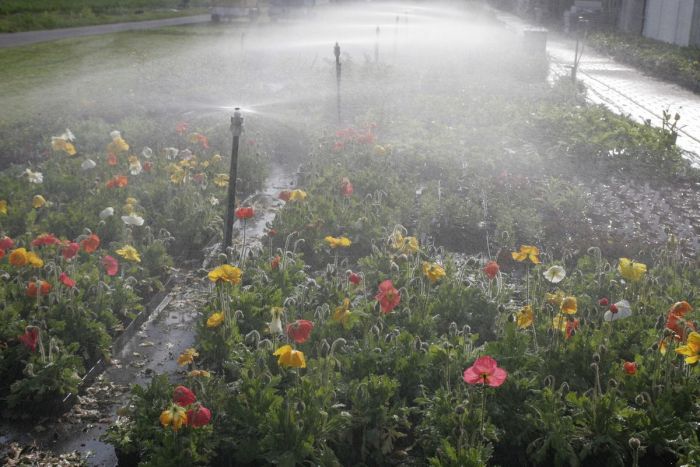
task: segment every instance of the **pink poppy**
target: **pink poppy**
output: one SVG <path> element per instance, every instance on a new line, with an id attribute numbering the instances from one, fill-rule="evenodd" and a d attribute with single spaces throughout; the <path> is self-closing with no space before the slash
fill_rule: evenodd
<path id="1" fill-rule="evenodd" d="M 361 282 L 361 277 L 359 274 L 352 272 L 349 275 L 348 279 L 350 283 L 351 283 L 354 285 L 359 285 Z"/>
<path id="2" fill-rule="evenodd" d="M 31 246 L 37 247 L 55 245 L 60 243 L 60 240 L 52 234 L 46 233 L 41 235 L 40 235 L 31 242 Z"/>
<path id="3" fill-rule="evenodd" d="M 14 241 L 9 237 L 5 236 L 1 238 L 0 239 L 0 249 L 4 250 L 8 250 L 12 248 L 14 245 Z"/>
<path id="4" fill-rule="evenodd" d="M 75 242 L 71 242 L 62 248 L 62 255 L 64 259 L 69 260 L 76 256 L 80 248 L 79 244 Z"/>
<path id="5" fill-rule="evenodd" d="M 491 280 L 492 280 L 496 277 L 500 270 L 500 268 L 497 262 L 492 260 L 493 261 L 490 261 L 484 266 L 483 271 L 487 277 Z"/>
<path id="6" fill-rule="evenodd" d="M 175 129 L 177 133 L 182 135 L 183 134 L 187 132 L 189 126 L 187 122 L 182 121 L 182 122 L 177 123 Z"/>
<path id="7" fill-rule="evenodd" d="M 625 361 L 623 365 L 623 368 L 626 374 L 631 375 L 635 375 L 637 371 L 637 364 L 634 362 Z"/>
<path id="8" fill-rule="evenodd" d="M 113 257 L 109 255 L 105 255 L 101 261 L 106 273 L 110 276 L 114 276 L 118 273 L 119 265 L 118 261 Z"/>
<path id="9" fill-rule="evenodd" d="M 195 408 L 191 409 L 186 412 L 187 416 L 187 421 L 189 425 L 194 428 L 202 427 L 206 425 L 210 422 L 211 418 L 211 412 L 208 408 L 198 405 Z"/>
<path id="10" fill-rule="evenodd" d="M 27 326 L 25 329 L 25 333 L 19 336 L 18 338 L 29 350 L 33 352 L 36 350 L 36 346 L 39 340 L 40 335 L 40 331 L 38 327 L 34 326 Z"/>
<path id="11" fill-rule="evenodd" d="M 288 337 L 298 344 L 304 343 L 309 337 L 314 325 L 311 321 L 301 319 L 289 324 L 288 323 L 286 330 Z"/>
<path id="12" fill-rule="evenodd" d="M 176 387 L 173 393 L 173 402 L 180 406 L 185 407 L 196 402 L 196 396 L 191 390 L 184 386 L 181 385 Z"/>
<path id="13" fill-rule="evenodd" d="M 482 356 L 477 359 L 472 366 L 465 370 L 463 380 L 469 384 L 487 384 L 492 387 L 497 387 L 503 384 L 507 377 L 507 372 L 503 369 L 497 366 L 496 360 L 489 356 Z"/>
<path id="14" fill-rule="evenodd" d="M 67 287 L 71 288 L 75 287 L 76 283 L 76 281 L 72 279 L 64 272 L 63 272 L 59 275 L 59 279 L 61 283 Z"/>
<path id="15" fill-rule="evenodd" d="M 381 310 L 385 315 L 392 311 L 395 307 L 399 305 L 401 297 L 399 291 L 395 289 L 391 280 L 386 280 L 379 284 L 379 290 L 375 298 L 380 304 Z"/>

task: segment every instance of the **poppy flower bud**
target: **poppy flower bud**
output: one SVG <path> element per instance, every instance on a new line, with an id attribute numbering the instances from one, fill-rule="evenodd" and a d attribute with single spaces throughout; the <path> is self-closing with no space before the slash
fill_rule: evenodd
<path id="1" fill-rule="evenodd" d="M 612 378 L 608 380 L 608 386 L 610 389 L 614 389 L 618 387 L 618 381 Z"/>
<path id="2" fill-rule="evenodd" d="M 570 388 L 568 383 L 567 382 L 563 382 L 560 388 L 560 392 L 563 394 L 567 394 L 569 392 Z"/>
<path id="3" fill-rule="evenodd" d="M 498 308 L 499 313 L 503 313 L 505 310 L 505 306 L 503 304 L 499 304 L 497 310 Z"/>
<path id="4" fill-rule="evenodd" d="M 599 344 L 598 350 L 599 354 L 603 354 L 607 352 L 608 349 L 607 348 L 605 345 L 601 344 L 600 346 Z"/>
<path id="5" fill-rule="evenodd" d="M 455 408 L 455 412 L 457 415 L 461 415 L 464 414 L 466 410 L 464 406 L 462 405 L 457 405 Z"/>
<path id="6" fill-rule="evenodd" d="M 593 361 L 597 363 L 601 362 L 600 361 L 600 355 L 598 353 L 594 353 L 592 357 Z"/>
<path id="7" fill-rule="evenodd" d="M 612 311 L 610 312 L 614 314 L 618 312 L 618 308 L 616 304 L 611 304 L 609 310 Z"/>
<path id="8" fill-rule="evenodd" d="M 638 394 L 635 398 L 635 404 L 642 406 L 646 404 L 646 400 L 642 394 Z"/>
<path id="9" fill-rule="evenodd" d="M 640 448 L 641 444 L 640 440 L 638 438 L 634 437 L 633 437 L 629 439 L 628 443 L 630 448 L 634 450 L 636 450 Z"/>

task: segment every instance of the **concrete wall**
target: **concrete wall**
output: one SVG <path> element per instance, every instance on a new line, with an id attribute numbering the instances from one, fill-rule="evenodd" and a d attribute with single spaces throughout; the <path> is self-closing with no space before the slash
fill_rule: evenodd
<path id="1" fill-rule="evenodd" d="M 690 44 L 691 34 L 693 27 L 693 21 L 697 0 L 647 0 L 647 3 L 643 35 L 647 37 L 679 45 L 686 46 Z"/>

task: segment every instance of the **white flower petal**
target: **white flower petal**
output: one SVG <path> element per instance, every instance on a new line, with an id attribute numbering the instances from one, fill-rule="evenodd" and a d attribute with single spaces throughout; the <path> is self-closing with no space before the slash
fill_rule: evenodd
<path id="1" fill-rule="evenodd" d="M 152 149 L 151 148 L 146 146 L 147 147 L 144 147 L 141 154 L 144 158 L 149 159 L 152 157 L 153 153 Z"/>
<path id="2" fill-rule="evenodd" d="M 566 272 L 563 267 L 558 265 L 553 265 L 548 270 L 543 273 L 543 276 L 550 282 L 555 284 L 561 282 L 566 276 Z"/>
<path id="3" fill-rule="evenodd" d="M 141 217 L 136 215 L 131 214 L 133 215 L 126 216 L 122 216 L 121 218 L 124 223 L 128 225 L 139 226 L 143 225 L 145 220 Z"/>
<path id="4" fill-rule="evenodd" d="M 99 217 L 103 220 L 113 215 L 114 213 L 114 208 L 112 207 L 108 207 L 106 208 L 100 212 Z"/>
<path id="5" fill-rule="evenodd" d="M 70 129 L 66 129 L 64 134 L 61 137 L 66 140 L 72 142 L 75 140 L 75 136 L 74 135 L 71 131 Z"/>
<path id="6" fill-rule="evenodd" d="M 111 140 L 115 140 L 121 137 L 121 135 L 120 131 L 116 130 L 110 132 L 110 137 L 113 139 Z"/>
<path id="7" fill-rule="evenodd" d="M 88 170 L 92 169 L 96 167 L 96 162 L 91 159 L 87 159 L 81 164 L 81 168 L 84 170 Z"/>

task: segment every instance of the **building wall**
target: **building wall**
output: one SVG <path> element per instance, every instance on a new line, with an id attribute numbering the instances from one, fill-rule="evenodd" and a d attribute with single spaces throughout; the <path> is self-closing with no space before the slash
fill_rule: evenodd
<path id="1" fill-rule="evenodd" d="M 693 29 L 693 21 L 697 0 L 647 0 L 643 35 L 647 37 L 679 45 L 686 46 L 690 44 L 691 32 Z"/>
<path id="2" fill-rule="evenodd" d="M 632 34 L 642 34 L 644 23 L 644 14 L 645 0 L 623 0 L 619 18 L 618 28 L 624 32 Z"/>

